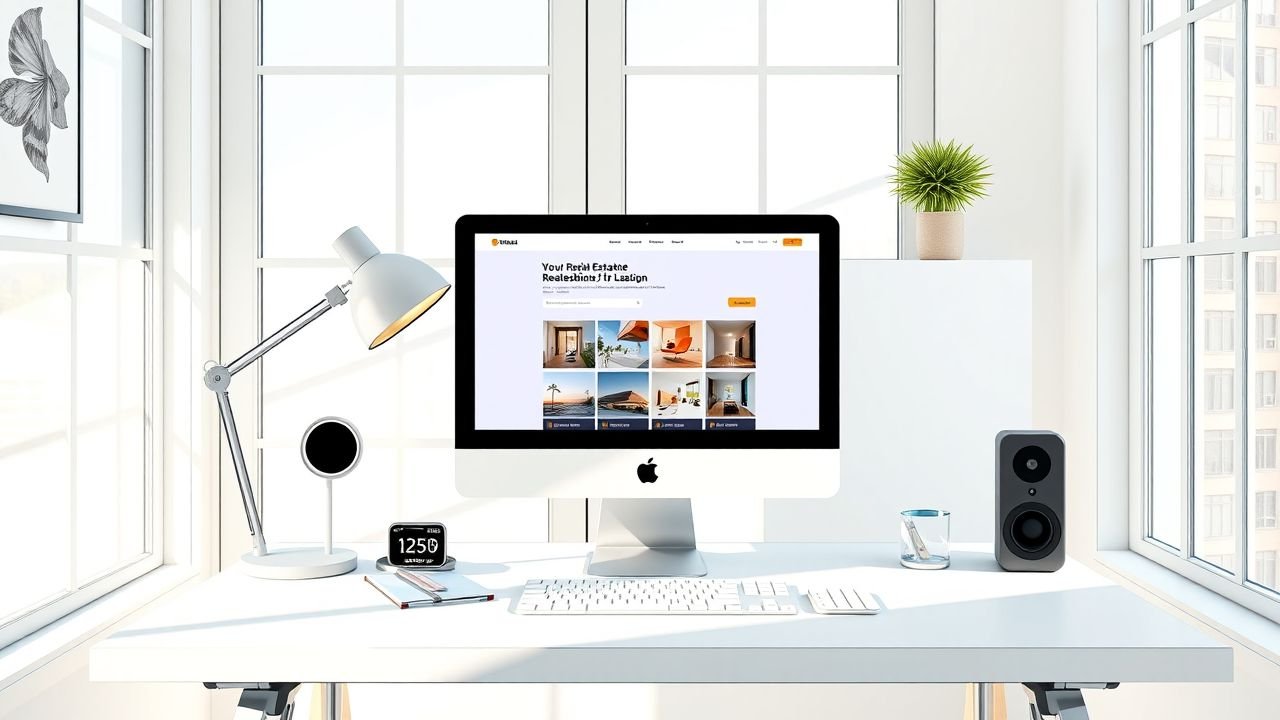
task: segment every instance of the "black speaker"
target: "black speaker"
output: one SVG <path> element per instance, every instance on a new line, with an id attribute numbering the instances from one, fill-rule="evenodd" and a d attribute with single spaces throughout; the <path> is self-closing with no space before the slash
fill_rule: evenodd
<path id="1" fill-rule="evenodd" d="M 995 556 L 1000 566 L 1007 571 L 1051 572 L 1060 569 L 1065 561 L 1065 447 L 1063 439 L 1057 433 L 1046 431 L 1003 431 L 996 436 L 995 507 Z"/>

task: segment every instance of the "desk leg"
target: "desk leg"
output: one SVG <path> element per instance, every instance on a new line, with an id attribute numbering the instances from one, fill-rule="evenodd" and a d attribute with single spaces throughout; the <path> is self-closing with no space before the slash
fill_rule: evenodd
<path id="1" fill-rule="evenodd" d="M 997 684 L 989 683 L 974 683 L 966 686 L 965 710 L 964 715 L 965 720 L 1006 720 L 1006 716 L 1003 687 Z"/>
<path id="2" fill-rule="evenodd" d="M 1059 720 L 1090 720 L 1081 689 L 1111 689 L 1117 687 L 1119 683 L 1024 683 L 1030 706 L 1030 713 L 1032 720 L 1041 720 L 1046 717 L 1055 717 Z"/>

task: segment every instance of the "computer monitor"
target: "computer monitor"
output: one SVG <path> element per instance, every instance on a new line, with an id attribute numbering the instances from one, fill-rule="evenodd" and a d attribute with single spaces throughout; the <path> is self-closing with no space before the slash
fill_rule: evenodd
<path id="1" fill-rule="evenodd" d="M 477 215 L 460 217 L 456 225 L 456 483 L 461 494 L 472 497 L 602 498 L 601 519 L 589 572 L 614 576 L 695 576 L 707 572 L 695 546 L 690 497 L 828 497 L 839 485 L 838 223 L 830 216 Z"/>

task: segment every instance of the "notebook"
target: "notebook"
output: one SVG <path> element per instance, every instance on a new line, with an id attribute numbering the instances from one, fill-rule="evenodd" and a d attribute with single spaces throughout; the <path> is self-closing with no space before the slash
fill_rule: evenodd
<path id="1" fill-rule="evenodd" d="M 425 586 L 418 586 L 392 573 L 365 575 L 365 580 L 395 605 L 402 609 L 440 605 L 492 601 L 495 597 L 492 592 L 464 576 L 451 573 L 436 573 L 430 579 L 443 588 L 439 590 L 430 590 Z"/>

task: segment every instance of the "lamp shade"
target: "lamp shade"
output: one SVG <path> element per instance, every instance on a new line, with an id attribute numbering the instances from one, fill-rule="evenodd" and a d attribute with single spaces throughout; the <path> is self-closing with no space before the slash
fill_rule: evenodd
<path id="1" fill-rule="evenodd" d="M 352 271 L 352 286 L 347 296 L 356 330 L 371 350 L 393 337 L 428 310 L 452 287 L 435 269 L 420 260 L 400 254 L 380 252 L 359 227 L 351 227 L 334 241 L 334 249 Z"/>

